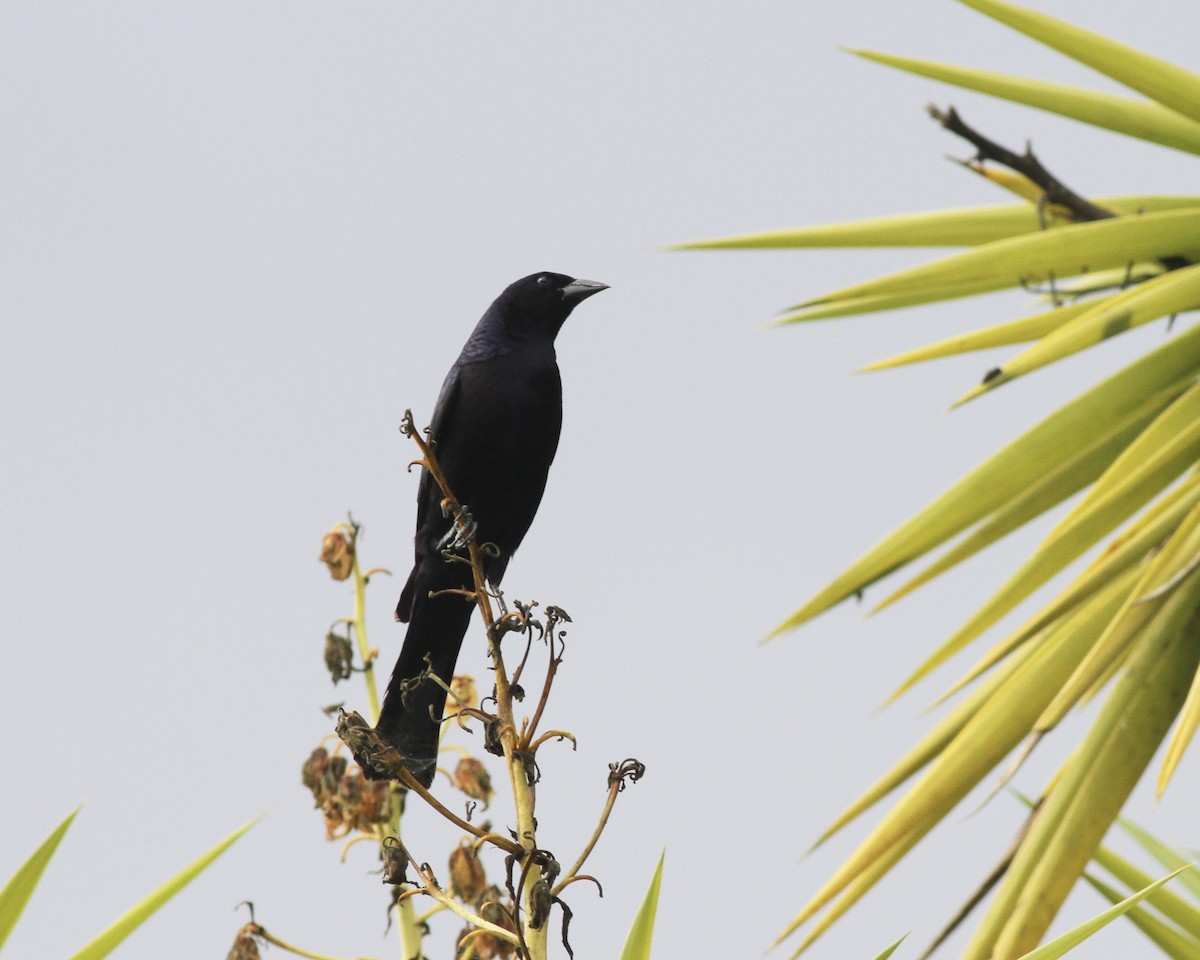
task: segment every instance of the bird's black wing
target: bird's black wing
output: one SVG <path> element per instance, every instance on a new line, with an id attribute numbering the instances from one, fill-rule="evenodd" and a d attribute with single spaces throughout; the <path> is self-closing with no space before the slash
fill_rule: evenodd
<path id="1" fill-rule="evenodd" d="M 462 366 L 456 363 L 447 376 L 437 399 L 429 432 L 430 438 L 433 442 L 435 457 L 439 448 L 453 443 L 453 427 L 458 401 L 462 391 Z M 417 495 L 418 511 L 418 527 L 450 525 L 442 516 L 441 503 L 444 495 L 428 470 L 422 469 Z M 423 554 L 418 546 L 415 560 L 420 560 Z"/>

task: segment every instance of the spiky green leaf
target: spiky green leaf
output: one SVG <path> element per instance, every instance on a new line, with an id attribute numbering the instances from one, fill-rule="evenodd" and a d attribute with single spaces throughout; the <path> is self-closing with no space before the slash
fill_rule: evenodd
<path id="1" fill-rule="evenodd" d="M 105 957 L 161 907 L 216 860 L 222 853 L 252 827 L 261 818 L 256 818 L 237 829 L 145 897 L 72 956 L 69 960 L 100 960 Z"/>
<path id="2" fill-rule="evenodd" d="M 80 808 L 77 807 L 62 821 L 26 860 L 0 891 L 0 949 L 19 919 L 38 884 L 45 869 Z"/>
<path id="3" fill-rule="evenodd" d="M 650 960 L 651 948 L 665 855 L 665 850 L 659 860 L 649 886 L 633 922 L 621 955 L 621 960 Z"/>

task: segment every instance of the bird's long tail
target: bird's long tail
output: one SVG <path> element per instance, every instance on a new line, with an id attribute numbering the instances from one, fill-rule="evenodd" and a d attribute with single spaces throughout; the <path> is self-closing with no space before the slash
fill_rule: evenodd
<path id="1" fill-rule="evenodd" d="M 447 694 L 439 684 L 428 678 L 416 680 L 424 671 L 430 670 L 448 685 L 452 678 L 460 649 L 476 605 L 458 594 L 429 597 L 429 593 L 449 589 L 468 589 L 469 568 L 462 564 L 444 562 L 439 558 L 436 562 L 420 564 L 410 579 L 412 602 L 407 633 L 387 689 L 376 729 L 379 736 L 402 755 L 405 765 L 419 782 L 428 787 L 432 782 L 436 767 L 441 718 Z"/>

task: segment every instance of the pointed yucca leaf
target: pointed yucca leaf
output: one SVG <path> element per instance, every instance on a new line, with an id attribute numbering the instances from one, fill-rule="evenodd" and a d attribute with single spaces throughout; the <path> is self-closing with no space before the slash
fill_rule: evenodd
<path id="1" fill-rule="evenodd" d="M 1183 703 L 1188 683 L 1200 659 L 1200 622 L 1193 620 L 1187 630 L 1143 635 L 1085 738 L 1064 766 L 1061 778 L 1046 796 L 987 911 L 964 952 L 962 960 L 983 960 L 990 957 L 1017 957 L 1035 948 L 1129 795 L 1141 777 Z"/>
<path id="2" fill-rule="evenodd" d="M 1077 451 L 1048 464 L 1044 473 L 1021 494 L 999 508 L 985 521 L 929 566 L 877 604 L 871 612 L 878 612 L 1012 532 L 1070 497 L 1099 478 L 1142 431 L 1165 404 L 1165 399 L 1096 430 Z"/>
<path id="3" fill-rule="evenodd" d="M 941 751 L 921 777 L 891 809 L 801 911 L 780 938 L 786 937 L 841 893 L 853 887 L 855 901 L 883 874 L 880 863 L 894 863 L 942 820 L 1028 734 L 1035 719 L 1072 670 L 1093 638 L 1083 630 L 1058 632 L 1051 641 L 1036 648 L 1009 673 L 951 741 Z"/>
<path id="4" fill-rule="evenodd" d="M 936 706 L 971 682 L 1012 650 L 1017 648 L 1058 619 L 1070 614 L 1098 592 L 1107 590 L 1115 583 L 1114 591 L 1124 600 L 1133 590 L 1142 574 L 1138 566 L 1171 535 L 1189 512 L 1200 502 L 1200 478 L 1194 478 L 1186 484 L 1170 491 L 1132 524 L 1086 569 L 1061 593 L 1045 607 L 1010 634 L 965 675 L 935 701 Z"/>
<path id="5" fill-rule="evenodd" d="M 1086 222 L 992 242 L 822 295 L 800 306 L 808 307 L 849 299 L 888 294 L 912 293 L 926 288 L 979 284 L 995 290 L 1118 266 L 1145 259 L 1157 259 L 1200 251 L 1200 210 L 1184 209 Z"/>
<path id="6" fill-rule="evenodd" d="M 1038 644 L 1032 643 L 1022 648 L 934 726 L 919 742 L 861 795 L 824 831 L 810 849 L 810 853 L 936 758 L 990 699 L 1032 653 Z"/>
<path id="7" fill-rule="evenodd" d="M 883 876 L 915 845 L 927 829 L 919 834 L 914 830 L 899 834 L 889 844 L 879 847 L 876 856 L 856 863 L 854 869 L 848 871 L 846 863 L 810 899 L 772 943 L 772 949 L 780 944 L 842 894 L 838 901 L 813 929 L 806 934 L 792 955 L 793 959 L 803 952 L 875 883 Z"/>
<path id="8" fill-rule="evenodd" d="M 1062 306 L 1033 316 L 1016 319 L 954 336 L 861 367 L 859 372 L 870 372 L 964 353 L 1036 340 L 1047 335 L 1074 318 L 1093 308 L 1093 301 Z"/>
<path id="9" fill-rule="evenodd" d="M 1200 76 L 1103 36 L 1017 5 L 996 0 L 958 0 L 963 4 L 996 20 L 1082 63 L 1194 121 L 1200 122 Z"/>
<path id="10" fill-rule="evenodd" d="M 908 934 L 906 933 L 889 946 L 874 957 L 873 960 L 888 960 L 903 941 L 907 938 Z"/>
<path id="11" fill-rule="evenodd" d="M 1151 321 L 1195 309 L 1200 306 L 1200 264 L 1169 272 L 1107 299 L 1051 333 L 1034 345 L 1002 365 L 999 376 L 984 386 L 1013 379 Z"/>
<path id="12" fill-rule="evenodd" d="M 1161 920 L 1142 907 L 1136 905 L 1124 915 L 1158 948 L 1163 955 L 1173 960 L 1200 960 L 1200 941 L 1195 940 Z M 1085 872 L 1084 879 L 1102 896 L 1114 904 L 1122 900 L 1123 894 L 1096 877 Z"/>
<path id="13" fill-rule="evenodd" d="M 257 817 L 239 828 L 148 895 L 72 956 L 70 960 L 99 960 L 107 955 L 163 905 L 204 870 L 262 817 Z"/>
<path id="14" fill-rule="evenodd" d="M 963 166 L 997 186 L 1039 207 L 1040 218 L 1039 223 L 1046 229 L 1078 220 L 1069 208 L 1059 203 L 1044 203 L 1045 193 L 1044 189 L 1027 176 L 1014 170 L 993 164 L 989 165 L 980 160 L 964 161 Z"/>
<path id="15" fill-rule="evenodd" d="M 1186 465 L 1180 463 L 1186 457 L 1182 453 L 1177 457 L 1153 463 L 1146 473 L 1139 475 L 1140 482 L 1121 489 L 1120 494 L 1102 502 L 1097 508 L 1081 515 L 1068 536 L 1049 538 L 930 656 L 898 690 L 897 695 L 910 687 L 995 624 L 1141 507 L 1151 497 L 1171 482 Z"/>
<path id="16" fill-rule="evenodd" d="M 919 841 L 921 834 L 915 834 L 904 838 L 870 865 L 848 885 L 828 911 L 805 935 L 790 956 L 790 960 L 795 960 L 802 954 L 875 885 Z M 777 945 L 794 931 L 800 924 L 794 921 L 785 932 L 778 937 L 773 946 Z"/>
<path id="17" fill-rule="evenodd" d="M 1192 863 L 1192 857 L 1160 840 L 1131 820 L 1121 817 L 1118 822 L 1122 829 L 1167 869 L 1176 869 Z M 1190 869 L 1181 874 L 1180 881 L 1194 897 L 1200 898 L 1200 869 Z"/>
<path id="18" fill-rule="evenodd" d="M 833 224 L 782 229 L 715 239 L 688 242 L 672 246 L 674 250 L 791 248 L 808 247 L 938 247 L 969 246 L 1041 230 L 1035 208 L 1028 204 L 1003 204 L 884 216 Z"/>
<path id="19" fill-rule="evenodd" d="M 1200 208 L 1200 196 L 1188 195 L 1169 195 L 1154 194 L 1150 195 L 1123 195 L 1099 197 L 1093 201 L 1096 205 L 1122 216 L 1139 216 L 1147 213 Z"/>
<path id="20" fill-rule="evenodd" d="M 1200 601 L 1200 581 L 1188 584 L 1155 601 L 1143 602 L 1146 596 L 1167 585 L 1200 546 L 1200 506 L 1192 510 L 1141 574 L 1135 589 L 1112 621 L 1098 637 L 1095 644 L 1036 724 L 1037 731 L 1047 731 L 1057 725 L 1074 705 L 1100 682 L 1114 661 L 1137 644 L 1146 642 L 1149 635 L 1172 635 L 1180 631 L 1198 605 L 1188 606 L 1193 597 Z"/>
<path id="21" fill-rule="evenodd" d="M 1178 724 L 1168 743 L 1167 749 L 1156 784 L 1156 797 L 1161 798 L 1165 791 L 1183 755 L 1191 741 L 1200 722 L 1200 672 L 1193 679 L 1192 685 L 1179 718 Z M 1200 590 L 1193 588 L 1191 592 L 1200 604 Z"/>
<path id="22" fill-rule="evenodd" d="M 917 305 L 967 297 L 991 291 L 988 283 L 976 283 L 924 288 L 916 291 L 848 299 L 809 307 L 805 306 L 793 306 L 781 316 L 769 322 L 770 326 L 784 326 L 796 323 L 870 313 L 882 312 Z"/>
<path id="23" fill-rule="evenodd" d="M 62 821 L 26 860 L 0 891 L 0 949 L 19 919 L 38 884 L 45 869 L 80 808 L 78 806 Z"/>
<path id="24" fill-rule="evenodd" d="M 1133 649 L 1129 644 L 1118 650 L 1116 655 L 1104 670 L 1098 673 L 1094 682 L 1083 692 L 1078 701 L 1078 706 L 1081 710 L 1093 701 L 1103 691 L 1125 666 Z"/>
<path id="25" fill-rule="evenodd" d="M 1047 944 L 1026 954 L 1021 960 L 1057 960 L 1113 920 L 1123 915 L 1129 917 L 1162 949 L 1171 951 L 1167 954 L 1176 960 L 1200 960 L 1200 953 L 1193 952 L 1185 938 L 1148 914 L 1137 905 L 1157 891 L 1166 883 L 1173 879 L 1178 874 L 1170 874 L 1125 899 L 1100 881 L 1085 874 L 1085 878 L 1100 892 L 1114 903 L 1113 907 Z"/>
<path id="26" fill-rule="evenodd" d="M 1093 525 L 1096 518 L 1129 514 L 1129 503 L 1139 506 L 1194 464 L 1200 451 L 1200 383 L 1190 383 L 1185 391 L 1172 400 L 1100 477 L 1086 495 L 1049 533 L 1038 548 L 1038 552 L 1051 551 L 1058 542 L 1079 539 L 1082 531 Z"/>
<path id="27" fill-rule="evenodd" d="M 897 700 L 955 655 L 983 632 L 985 627 L 978 630 L 958 630 L 922 661 L 888 697 L 883 706 Z M 975 665 L 948 690 L 934 701 L 934 706 L 945 701 L 1033 637 L 1037 635 L 1038 630 L 1017 630 L 993 646 Z M 1131 576 L 1128 581 L 1123 581 L 1116 589 L 1126 595 L 1133 591 L 1136 581 Z M 1064 619 L 1079 611 L 1079 606 L 1065 609 L 1061 618 L 1048 619 L 1041 627 L 1051 626 L 1055 619 Z"/>
<path id="28" fill-rule="evenodd" d="M 1108 489 L 1104 497 L 1090 500 L 1087 510 L 1076 507 L 1002 586 L 989 597 L 943 645 L 948 650 L 957 650 L 989 628 L 1144 505 L 1178 477 L 1195 459 L 1200 450 L 1200 424 L 1186 428 L 1182 436 L 1160 444 L 1148 443 L 1142 446 L 1151 456 L 1134 471 L 1123 475 L 1122 482 Z M 1128 450 L 1105 472 L 1107 477 L 1128 454 Z M 1134 444 L 1140 444 L 1142 439 L 1156 424 L 1150 424 Z M 1161 433 L 1153 439 L 1163 440 Z"/>
<path id="29" fill-rule="evenodd" d="M 1188 119 L 1160 104 L 1052 82 L 868 51 L 851 49 L 850 52 L 869 60 L 914 74 L 1040 109 L 1122 134 L 1195 154 L 1200 154 L 1200 123 Z"/>
<path id="30" fill-rule="evenodd" d="M 665 849 L 660 857 L 650 884 L 633 922 L 621 955 L 621 960 L 649 960 L 660 889 L 665 853 Z"/>
<path id="31" fill-rule="evenodd" d="M 965 674 L 935 700 L 933 706 L 939 705 L 984 674 L 998 663 L 1030 644 L 1044 642 L 1047 636 L 1054 637 L 1063 632 L 1082 634 L 1097 639 L 1133 593 L 1140 579 L 1140 572 L 1135 568 L 1127 571 L 1054 620 L 1050 621 L 1039 630 L 1029 634 L 1013 634 L 998 643 Z"/>
<path id="32" fill-rule="evenodd" d="M 1147 898 L 1147 903 L 1178 926 L 1191 937 L 1200 942 L 1200 910 L 1171 890 L 1164 888 Z M 1130 890 L 1140 890 L 1154 882 L 1152 877 L 1106 847 L 1101 846 L 1093 857 L 1095 862 Z M 1181 857 L 1182 865 L 1187 863 L 1187 859 Z"/>
<path id="33" fill-rule="evenodd" d="M 1046 464 L 1071 456 L 1089 443 L 1092 435 L 1138 410 L 1200 368 L 1200 326 L 1196 326 L 1139 359 L 1071 401 L 993 455 L 869 551 L 772 632 L 772 637 L 795 627 L 915 559 L 990 515 L 994 510 L 1022 494 L 1045 474 Z"/>
<path id="34" fill-rule="evenodd" d="M 822 225 L 787 228 L 672 245 L 671 250 L 728 249 L 935 247 L 974 246 L 992 241 L 1043 231 L 1034 204 L 1018 203 L 899 214 Z M 1120 215 L 1139 215 L 1147 213 L 1200 207 L 1200 197 L 1160 195 L 1132 195 L 1095 198 L 1096 205 Z"/>

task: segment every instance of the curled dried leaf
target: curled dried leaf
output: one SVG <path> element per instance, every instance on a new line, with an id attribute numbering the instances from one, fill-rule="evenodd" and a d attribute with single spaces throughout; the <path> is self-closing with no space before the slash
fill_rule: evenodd
<path id="1" fill-rule="evenodd" d="M 353 671 L 353 647 L 348 637 L 330 631 L 325 637 L 324 661 L 334 683 L 351 678 Z"/>

